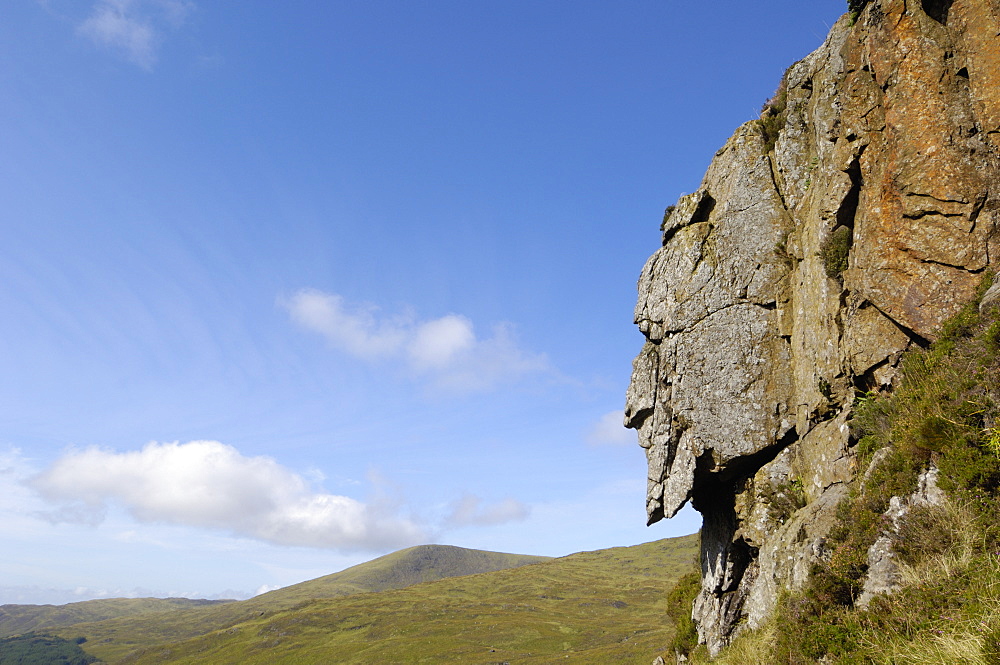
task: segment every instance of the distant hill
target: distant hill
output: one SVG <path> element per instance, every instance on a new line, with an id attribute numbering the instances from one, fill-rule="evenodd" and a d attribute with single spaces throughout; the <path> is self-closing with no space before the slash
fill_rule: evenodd
<path id="1" fill-rule="evenodd" d="M 182 598 L 142 598 L 138 599 L 116 598 L 85 601 L 60 605 L 22 605 L 14 604 L 0 605 L 0 637 L 4 637 L 85 622 L 92 622 L 115 618 L 132 616 L 152 612 L 157 612 L 215 605 L 234 601 L 193 600 Z"/>
<path id="2" fill-rule="evenodd" d="M 192 607 L 149 606 L 148 612 L 156 612 L 155 618 L 135 616 L 136 612 L 120 612 L 107 617 L 89 616 L 76 610 L 89 608 L 92 602 L 101 608 L 110 601 L 90 601 L 63 606 L 13 606 L 23 608 L 36 608 L 45 618 L 29 626 L 27 621 L 21 621 L 23 629 L 6 633 L 43 630 L 73 637 L 84 635 L 92 639 L 98 634 L 103 641 L 101 657 L 106 659 L 119 656 L 137 647 L 186 639 L 200 635 L 211 629 L 229 626 L 312 600 L 397 589 L 423 582 L 517 567 L 548 560 L 549 557 L 500 553 L 437 545 L 424 545 L 401 550 L 330 575 L 262 594 L 248 600 Z M 75 627 L 67 632 L 60 629 L 71 625 Z M 180 601 L 203 604 L 209 601 Z"/>
<path id="3" fill-rule="evenodd" d="M 411 548 L 339 573 L 236 603 L 70 626 L 54 632 L 63 637 L 86 636 L 85 651 L 109 663 L 324 663 L 331 662 L 347 664 L 441 662 L 482 663 L 548 663 L 648 663 L 667 648 L 674 630 L 666 614 L 666 593 L 677 579 L 695 568 L 699 538 L 694 535 L 635 546 L 581 553 L 529 565 L 458 577 L 450 573 L 479 565 L 496 565 L 543 559 L 434 546 Z M 335 596 L 346 588 L 385 585 L 385 591 Z M 438 580 L 416 584 L 421 578 L 436 576 Z"/>
<path id="4" fill-rule="evenodd" d="M 501 553 L 441 545 L 424 545 L 401 550 L 333 574 L 263 594 L 255 599 L 271 605 L 279 604 L 284 606 L 307 600 L 403 588 L 415 584 L 453 577 L 503 570 L 552 559 L 548 557 Z"/>

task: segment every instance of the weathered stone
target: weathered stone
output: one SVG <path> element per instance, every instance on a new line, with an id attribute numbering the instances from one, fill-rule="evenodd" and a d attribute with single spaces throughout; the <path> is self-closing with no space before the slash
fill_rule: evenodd
<path id="1" fill-rule="evenodd" d="M 907 497 L 892 497 L 883 521 L 887 525 L 867 552 L 868 571 L 863 584 L 862 592 L 856 602 L 857 607 L 867 607 L 875 596 L 891 593 L 898 589 L 900 580 L 899 566 L 893 545 L 897 538 L 904 519 L 914 507 L 941 506 L 945 503 L 945 496 L 937 483 L 938 469 L 933 465 L 919 476 L 917 489 Z M 873 460 L 873 467 L 877 462 Z"/>
<path id="2" fill-rule="evenodd" d="M 1000 306 L 1000 281 L 996 281 L 984 294 L 979 305 L 979 311 L 984 314 L 990 310 L 999 306 Z"/>
<path id="3" fill-rule="evenodd" d="M 842 17 L 819 49 L 789 69 L 784 78 L 783 126 L 772 150 L 756 120 L 741 126 L 714 158 L 698 191 L 681 199 L 663 226 L 662 245 L 641 270 L 635 320 L 647 341 L 635 363 L 626 402 L 626 425 L 637 429 L 648 461 L 648 521 L 671 516 L 689 500 L 703 514 L 702 590 L 693 609 L 700 637 L 713 655 L 745 625 L 761 625 L 782 589 L 799 588 L 822 551 L 837 505 L 858 472 L 847 423 L 856 393 L 891 384 L 902 351 L 934 339 L 941 323 L 967 302 L 1000 249 L 996 229 L 1000 216 L 1000 11 L 997 0 L 953 0 L 946 12 L 925 13 L 921 4 L 899 0 L 871 0 L 854 23 Z"/>

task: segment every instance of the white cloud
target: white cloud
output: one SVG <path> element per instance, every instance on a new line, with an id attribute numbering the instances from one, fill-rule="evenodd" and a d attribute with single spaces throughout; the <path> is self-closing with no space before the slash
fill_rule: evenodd
<path id="1" fill-rule="evenodd" d="M 156 61 L 156 53 L 165 28 L 178 29 L 194 8 L 194 4 L 185 0 L 98 0 L 93 7 L 91 13 L 77 28 L 78 32 L 99 46 L 121 53 L 130 61 L 149 70 Z"/>
<path id="2" fill-rule="evenodd" d="M 194 441 L 187 443 L 150 443 L 139 451 L 119 453 L 94 447 L 67 453 L 29 483 L 47 499 L 63 505 L 51 518 L 74 521 L 103 510 L 110 501 L 120 503 L 136 520 L 217 529 L 277 544 L 350 550 L 373 550 L 407 546 L 426 540 L 427 534 L 420 525 L 398 515 L 394 507 L 382 500 L 366 504 L 349 497 L 313 492 L 305 479 L 266 456 L 246 457 L 233 447 L 214 441 Z"/>
<path id="3" fill-rule="evenodd" d="M 414 366 L 422 370 L 436 370 L 445 369 L 454 364 L 460 356 L 466 354 L 474 348 L 476 341 L 472 324 L 467 318 L 456 315 L 448 315 L 441 318 L 423 323 L 416 327 L 413 337 L 408 346 L 407 351 Z"/>
<path id="4" fill-rule="evenodd" d="M 450 527 L 475 526 L 493 526 L 506 523 L 523 520 L 528 517 L 530 511 L 527 506 L 511 498 L 489 505 L 484 505 L 480 497 L 470 494 L 465 494 L 462 498 L 452 503 L 450 513 L 445 519 L 445 526 Z"/>
<path id="5" fill-rule="evenodd" d="M 4 527 L 4 537 L 9 540 L 16 534 L 23 536 L 33 531 L 33 521 L 29 517 L 37 514 L 45 505 L 38 498 L 24 483 L 36 470 L 20 449 L 15 446 L 0 450 L 0 522 Z"/>
<path id="6" fill-rule="evenodd" d="M 375 316 L 376 308 L 372 306 L 363 306 L 347 309 L 341 296 L 314 290 L 303 290 L 295 294 L 286 304 L 293 321 L 305 328 L 321 334 L 335 347 L 357 357 L 371 359 L 390 356 L 398 352 L 406 342 L 408 328 L 412 325 L 407 318 L 398 317 L 394 320 L 377 320 Z"/>
<path id="7" fill-rule="evenodd" d="M 591 445 L 620 445 L 637 444 L 637 435 L 634 430 L 626 429 L 623 424 L 625 414 L 622 409 L 605 413 L 598 422 L 594 424 L 587 435 L 587 442 Z"/>
<path id="8" fill-rule="evenodd" d="M 457 314 L 449 314 L 437 319 L 417 321 L 409 310 L 393 315 L 380 315 L 379 308 L 369 305 L 348 307 L 341 296 L 311 289 L 298 292 L 282 304 L 288 311 L 293 321 L 304 328 L 323 335 L 334 348 L 367 361 L 402 358 L 412 372 L 438 387 L 459 392 L 489 389 L 499 383 L 531 373 L 548 369 L 548 362 L 543 355 L 529 354 L 518 348 L 511 325 L 503 324 L 495 326 L 489 338 L 477 338 L 470 319 Z"/>

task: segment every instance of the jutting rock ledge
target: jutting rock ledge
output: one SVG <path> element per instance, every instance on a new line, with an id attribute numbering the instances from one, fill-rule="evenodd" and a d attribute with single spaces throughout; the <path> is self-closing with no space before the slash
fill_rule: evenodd
<path id="1" fill-rule="evenodd" d="M 714 655 L 744 627 L 758 627 L 773 609 L 779 590 L 800 588 L 822 549 L 838 503 L 859 473 L 847 424 L 856 392 L 890 387 L 903 350 L 934 340 L 941 323 L 972 297 L 984 270 L 997 262 L 1000 215 L 1000 0 L 870 0 L 856 16 L 842 16 L 821 48 L 791 67 L 760 119 L 745 123 L 718 152 L 697 192 L 681 198 L 664 218 L 662 244 L 642 269 L 635 320 L 647 340 L 635 361 L 626 404 L 626 426 L 637 429 L 648 460 L 648 522 L 672 516 L 689 500 L 702 515 L 702 590 L 693 608 L 700 638 Z"/>

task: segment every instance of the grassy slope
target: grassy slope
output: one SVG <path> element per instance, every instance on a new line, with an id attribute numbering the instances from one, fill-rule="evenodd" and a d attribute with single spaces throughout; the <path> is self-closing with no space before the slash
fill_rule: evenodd
<path id="1" fill-rule="evenodd" d="M 43 624 L 39 626 L 64 637 L 86 636 L 98 644 L 92 650 L 103 658 L 116 658 L 139 646 L 182 640 L 200 635 L 209 630 L 226 627 L 299 604 L 305 601 L 401 588 L 426 581 L 516 567 L 548 560 L 548 557 L 488 552 L 448 546 L 428 545 L 405 549 L 324 577 L 280 589 L 243 601 L 176 611 L 160 611 L 153 617 L 132 617 L 124 614 L 106 621 L 97 617 Z"/>
<path id="2" fill-rule="evenodd" d="M 402 550 L 328 576 L 273 591 L 258 597 L 270 606 L 279 605 L 286 606 L 307 600 L 404 588 L 414 584 L 458 576 L 497 571 L 549 560 L 548 557 L 491 552 L 439 545 L 425 545 Z"/>
<path id="3" fill-rule="evenodd" d="M 18 605 L 10 604 L 0 606 L 0 637 L 8 636 L 49 629 L 84 622 L 92 622 L 153 612 L 158 612 L 214 605 L 231 601 L 192 600 L 181 598 L 143 598 L 135 599 L 118 598 L 86 601 L 61 605 Z"/>
<path id="4" fill-rule="evenodd" d="M 431 582 L 397 590 L 307 601 L 291 608 L 250 616 L 235 625 L 202 624 L 204 634 L 192 639 L 140 649 L 123 659 L 122 663 L 442 663 L 562 662 L 585 663 L 648 663 L 668 644 L 674 628 L 664 617 L 665 588 L 693 568 L 697 553 L 697 536 L 687 536 L 638 546 L 583 553 L 519 568 Z M 123 645 L 155 645 L 150 627 L 139 621 L 77 625 L 61 632 L 87 635 L 90 639 L 84 646 L 88 652 L 113 662 L 123 657 Z"/>

